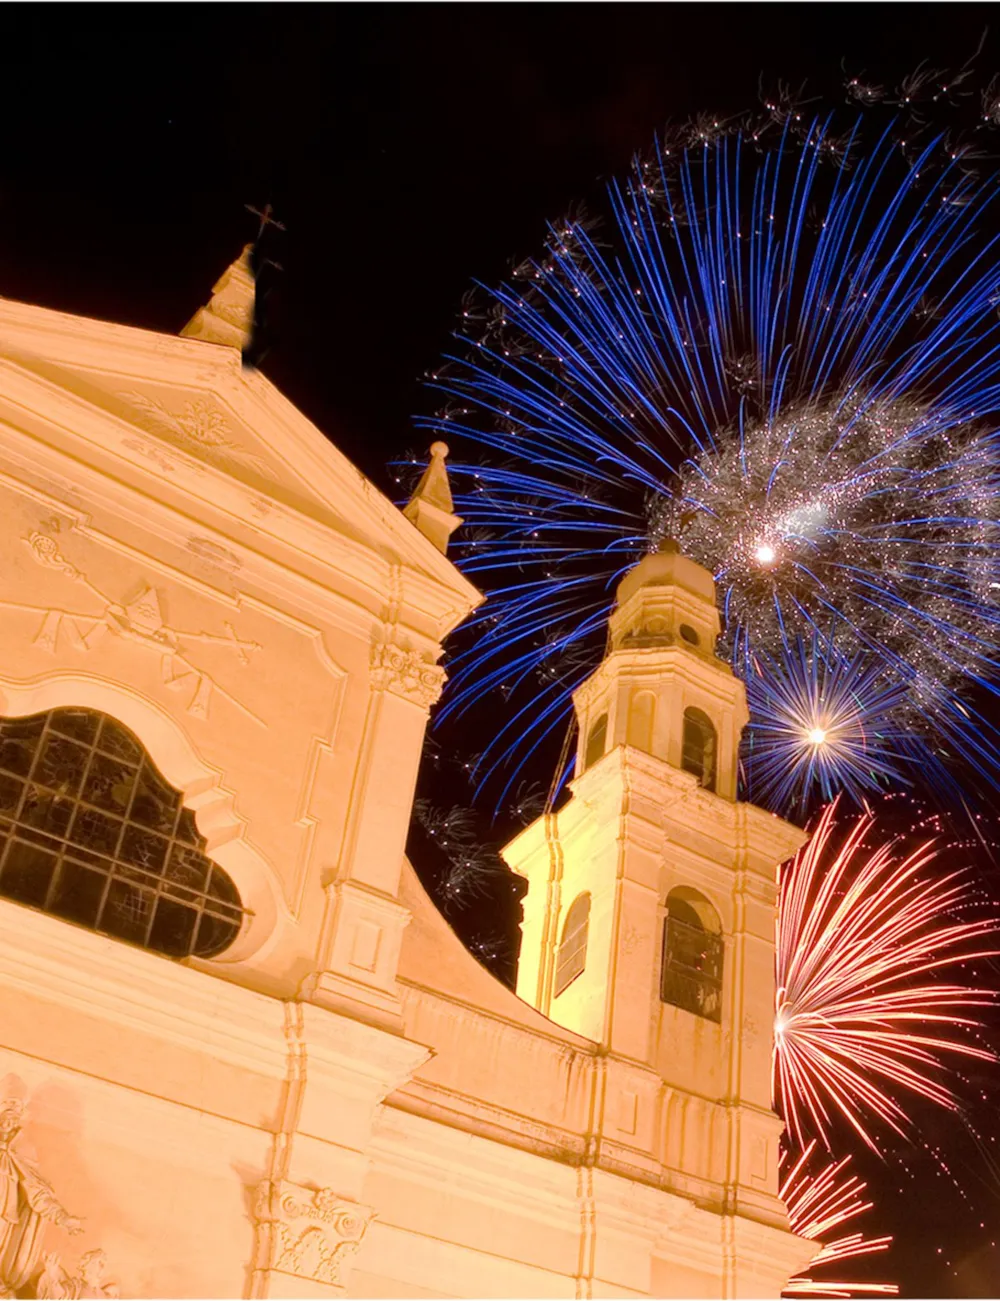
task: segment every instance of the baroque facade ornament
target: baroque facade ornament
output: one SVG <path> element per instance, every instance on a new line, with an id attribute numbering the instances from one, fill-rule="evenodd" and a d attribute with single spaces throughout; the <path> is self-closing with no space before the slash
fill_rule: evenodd
<path id="1" fill-rule="evenodd" d="M 42 1257 L 42 1238 L 45 1224 L 51 1224 L 73 1235 L 82 1232 L 82 1221 L 68 1213 L 58 1200 L 51 1186 L 31 1162 L 18 1150 L 17 1141 L 25 1119 L 25 1105 L 14 1098 L 0 1102 L 0 1298 L 21 1295 L 35 1276 Z"/>
<path id="2" fill-rule="evenodd" d="M 187 694 L 185 710 L 194 717 L 207 718 L 211 696 L 218 694 L 260 726 L 267 725 L 205 671 L 193 664 L 184 642 L 214 643 L 229 647 L 241 665 L 249 664 L 251 655 L 261 649 L 259 643 L 239 638 L 231 621 L 223 623 L 224 632 L 186 631 L 167 625 L 158 592 L 146 584 L 128 600 L 118 603 L 100 591 L 79 568 L 65 557 L 56 536 L 60 530 L 59 520 L 49 520 L 23 538 L 34 560 L 42 567 L 61 572 L 66 578 L 82 587 L 102 607 L 95 611 L 76 611 L 0 599 L 0 608 L 36 614 L 43 618 L 32 644 L 39 650 L 53 654 L 63 638 L 79 651 L 88 652 L 109 633 L 159 655 L 163 684 L 173 691 Z"/>
<path id="3" fill-rule="evenodd" d="M 342 1285 L 346 1262 L 359 1248 L 374 1214 L 373 1209 L 343 1198 L 329 1188 L 313 1189 L 291 1183 L 266 1181 L 257 1187 L 256 1216 L 259 1229 L 270 1229 L 270 1258 L 266 1268 L 336 1286 Z"/>
<path id="4" fill-rule="evenodd" d="M 79 1301 L 102 1298 L 114 1299 L 120 1297 L 120 1292 L 117 1283 L 107 1277 L 107 1261 L 105 1252 L 99 1248 L 84 1253 L 80 1259 L 77 1274 L 70 1274 L 64 1269 L 58 1252 L 48 1252 L 43 1258 L 43 1268 L 34 1290 L 35 1301 Z"/>
<path id="5" fill-rule="evenodd" d="M 138 437 L 123 440 L 123 446 L 141 456 L 166 473 L 174 473 L 179 467 L 179 462 L 167 454 L 147 445 Z"/>
<path id="6" fill-rule="evenodd" d="M 425 708 L 430 708 L 440 697 L 446 678 L 443 668 L 424 658 L 416 651 L 404 649 L 391 643 L 382 643 L 373 648 L 371 662 L 371 681 L 377 689 L 388 690 Z"/>
<path id="7" fill-rule="evenodd" d="M 262 476 L 270 476 L 270 469 L 262 458 L 246 450 L 232 435 L 224 415 L 205 398 L 198 398 L 186 403 L 179 413 L 171 412 L 165 405 L 138 392 L 128 392 L 117 395 L 141 415 L 141 424 L 147 431 L 167 439 L 182 451 L 201 458 L 221 469 L 231 472 L 239 468 L 248 469 Z"/>

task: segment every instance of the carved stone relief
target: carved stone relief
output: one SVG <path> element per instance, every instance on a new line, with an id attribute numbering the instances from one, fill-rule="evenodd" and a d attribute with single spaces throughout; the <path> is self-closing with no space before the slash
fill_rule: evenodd
<path id="1" fill-rule="evenodd" d="M 109 633 L 159 657 L 162 681 L 170 690 L 186 694 L 185 710 L 194 717 L 207 718 L 212 695 L 219 695 L 260 726 L 266 726 L 262 720 L 206 672 L 191 661 L 185 642 L 213 643 L 229 647 L 241 665 L 249 665 L 251 655 L 262 648 L 257 642 L 240 639 L 232 623 L 224 621 L 222 634 L 171 628 L 165 621 L 158 592 L 146 584 L 121 604 L 99 590 L 63 553 L 58 539 L 60 521 L 48 520 L 24 539 L 34 560 L 43 567 L 61 572 L 67 579 L 87 591 L 91 610 L 60 609 L 0 599 L 0 607 L 43 616 L 32 645 L 53 654 L 62 638 L 79 651 L 89 652 Z"/>
<path id="2" fill-rule="evenodd" d="M 107 1262 L 105 1253 L 101 1248 L 82 1254 L 75 1275 L 66 1271 L 57 1252 L 47 1252 L 43 1258 L 43 1268 L 34 1289 L 35 1301 L 66 1301 L 79 1298 L 118 1298 L 120 1293 L 117 1283 L 107 1277 Z"/>
<path id="3" fill-rule="evenodd" d="M 186 403 L 180 412 L 172 412 L 162 403 L 134 391 L 117 395 L 138 413 L 143 428 L 166 439 L 183 451 L 201 458 L 227 471 L 243 468 L 265 476 L 273 473 L 262 458 L 246 450 L 233 435 L 222 412 L 205 398 L 198 398 Z"/>
<path id="4" fill-rule="evenodd" d="M 371 681 L 376 688 L 390 691 L 427 709 L 438 700 L 442 692 L 446 676 L 442 667 L 422 657 L 415 651 L 405 649 L 390 643 L 373 646 L 371 662 Z"/>
<path id="5" fill-rule="evenodd" d="M 637 927 L 629 923 L 625 928 L 622 940 L 622 952 L 626 955 L 630 955 L 636 952 L 640 948 L 643 937 Z"/>
<path id="6" fill-rule="evenodd" d="M 68 1273 L 62 1265 L 59 1252 L 42 1253 L 43 1228 L 47 1223 L 74 1235 L 83 1232 L 83 1221 L 69 1214 L 58 1200 L 51 1186 L 31 1161 L 18 1150 L 17 1141 L 25 1119 L 25 1105 L 15 1098 L 0 1102 L 0 1297 L 61 1298 L 111 1298 L 119 1295 L 116 1285 L 106 1278 L 106 1254 L 99 1248 L 87 1252 L 81 1257 L 75 1274 Z"/>
<path id="7" fill-rule="evenodd" d="M 257 1189 L 255 1213 L 258 1230 L 270 1230 L 270 1253 L 266 1268 L 337 1286 L 343 1285 L 345 1267 L 349 1259 L 359 1248 L 374 1214 L 373 1209 L 345 1199 L 327 1187 L 315 1190 L 291 1183 L 265 1181 Z"/>

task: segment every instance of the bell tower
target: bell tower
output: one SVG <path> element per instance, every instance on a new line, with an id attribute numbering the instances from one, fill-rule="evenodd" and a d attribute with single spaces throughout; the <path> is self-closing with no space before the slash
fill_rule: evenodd
<path id="1" fill-rule="evenodd" d="M 609 654 L 594 675 L 578 689 L 574 699 L 579 735 L 576 771 L 580 775 L 615 747 L 625 745 L 695 775 L 700 786 L 731 802 L 736 798 L 739 739 L 748 718 L 744 687 L 714 652 L 720 629 L 713 578 L 706 570 L 681 554 L 675 542 L 667 541 L 658 552 L 647 556 L 620 581 L 609 623 Z"/>
<path id="2" fill-rule="evenodd" d="M 602 1045 L 609 1056 L 643 1064 L 669 1098 L 659 1159 L 665 1166 L 683 1165 L 694 1178 L 730 1185 L 722 1203 L 743 1198 L 749 1187 L 777 1191 L 777 1144 L 782 1124 L 771 1111 L 770 1084 L 774 982 L 776 870 L 805 840 L 798 828 L 736 798 L 739 737 L 748 717 L 743 684 L 714 652 L 720 629 L 713 576 L 669 543 L 630 570 L 618 586 L 605 659 L 573 696 L 580 735 L 571 798 L 560 810 L 540 817 L 503 850 L 507 862 L 527 880 L 517 994 L 552 1020 Z"/>

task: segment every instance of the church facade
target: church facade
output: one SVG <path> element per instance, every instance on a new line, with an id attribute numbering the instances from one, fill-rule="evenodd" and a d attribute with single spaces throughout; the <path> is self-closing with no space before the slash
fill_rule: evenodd
<path id="1" fill-rule="evenodd" d="M 524 831 L 504 852 L 528 883 L 517 996 L 479 967 L 441 918 L 404 855 L 424 728 L 443 685 L 442 642 L 482 598 L 445 556 L 454 517 L 441 444 L 406 512 L 397 511 L 264 377 L 240 364 L 254 291 L 244 258 L 179 338 L 0 301 L 0 1153 L 0 1295 L 27 1297 L 773 1297 L 816 1248 L 791 1234 L 777 1191 L 778 1122 L 769 1104 L 775 869 L 800 843 L 794 828 L 735 799 L 736 750 L 746 711 L 741 686 L 712 654 L 718 623 L 710 575 L 672 551 L 646 558 L 620 586 L 607 659 L 576 696 L 581 748 L 571 800 Z"/>

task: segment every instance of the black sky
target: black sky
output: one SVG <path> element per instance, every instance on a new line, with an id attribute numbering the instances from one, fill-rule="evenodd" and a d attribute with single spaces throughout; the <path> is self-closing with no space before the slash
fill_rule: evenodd
<path id="1" fill-rule="evenodd" d="M 271 349 L 262 368 L 380 487 L 392 492 L 386 461 L 420 442 L 410 429 L 411 414 L 432 407 L 418 380 L 444 349 L 456 309 L 473 276 L 490 280 L 539 247 L 546 219 L 559 216 L 573 200 L 598 200 L 604 183 L 669 119 L 683 120 L 704 109 L 733 114 L 756 105 L 759 85 L 784 80 L 838 104 L 842 62 L 891 85 L 925 58 L 955 66 L 972 53 L 990 19 L 990 5 L 842 5 L 235 5 L 9 6 L 0 9 L 0 294 L 66 311 L 174 333 L 206 299 L 213 281 L 255 231 L 244 204 L 271 202 L 287 228 L 277 256 L 284 269 L 273 295 Z M 988 1245 L 1000 1215 L 999 1188 L 940 1116 L 929 1116 L 936 1143 L 955 1153 L 958 1176 L 976 1187 L 974 1215 L 920 1155 L 901 1194 L 895 1168 L 875 1169 L 880 1225 L 898 1235 L 886 1272 L 914 1295 L 995 1295 L 1000 1289 L 1000 1255 Z M 1000 19 L 979 64 L 1000 71 Z"/>

